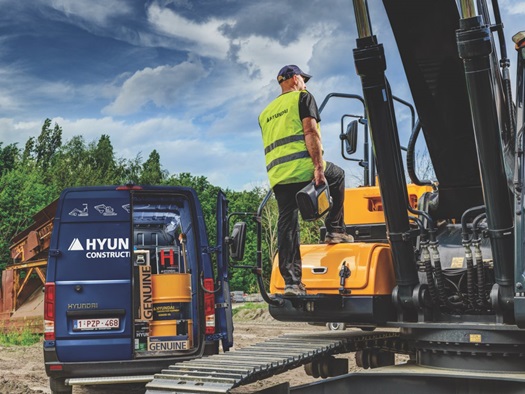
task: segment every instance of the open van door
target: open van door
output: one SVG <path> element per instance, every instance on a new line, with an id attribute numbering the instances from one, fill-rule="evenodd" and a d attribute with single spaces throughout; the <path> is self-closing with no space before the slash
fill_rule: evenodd
<path id="1" fill-rule="evenodd" d="M 228 223 L 228 202 L 224 193 L 220 191 L 217 198 L 216 214 L 217 222 L 217 246 L 216 251 L 217 265 L 216 306 L 217 330 L 221 335 L 223 350 L 226 351 L 233 345 L 233 324 L 231 302 L 230 290 L 228 274 L 228 247 L 226 240 L 229 228 Z"/>

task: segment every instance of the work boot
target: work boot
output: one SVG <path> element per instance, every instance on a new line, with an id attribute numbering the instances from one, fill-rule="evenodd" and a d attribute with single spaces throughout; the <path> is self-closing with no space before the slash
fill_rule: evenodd
<path id="1" fill-rule="evenodd" d="M 353 236 L 345 233 L 326 233 L 325 240 L 323 241 L 327 244 L 349 243 L 353 243 L 355 241 L 354 240 Z"/>
<path id="2" fill-rule="evenodd" d="M 284 295 L 287 296 L 297 296 L 306 295 L 306 287 L 301 282 L 299 285 L 295 284 L 291 285 L 287 285 L 285 286 Z"/>

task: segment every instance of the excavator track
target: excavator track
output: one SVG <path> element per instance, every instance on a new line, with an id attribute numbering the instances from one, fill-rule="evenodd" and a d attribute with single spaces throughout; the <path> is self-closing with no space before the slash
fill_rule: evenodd
<path id="1" fill-rule="evenodd" d="M 267 340 L 239 350 L 175 364 L 155 375 L 153 380 L 146 385 L 146 394 L 203 393 L 228 393 L 230 389 L 275 375 L 332 355 L 374 348 L 406 353 L 406 344 L 399 340 L 398 332 L 377 332 L 345 331 L 302 334 L 288 334 Z"/>

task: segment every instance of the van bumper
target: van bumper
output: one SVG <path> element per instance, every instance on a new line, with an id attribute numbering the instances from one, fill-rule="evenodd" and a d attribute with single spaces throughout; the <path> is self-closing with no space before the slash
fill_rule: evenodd
<path id="1" fill-rule="evenodd" d="M 59 379 L 89 377 L 119 376 L 120 375 L 145 375 L 157 373 L 175 363 L 195 359 L 201 357 L 202 353 L 173 357 L 162 357 L 134 359 L 129 360 L 107 361 L 73 362 L 60 362 L 57 357 L 55 347 L 46 347 L 44 344 L 44 359 L 46 374 L 52 378 Z"/>

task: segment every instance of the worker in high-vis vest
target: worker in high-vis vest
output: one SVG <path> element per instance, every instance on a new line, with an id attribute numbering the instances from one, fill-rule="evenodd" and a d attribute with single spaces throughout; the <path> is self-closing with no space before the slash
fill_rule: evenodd
<path id="1" fill-rule="evenodd" d="M 295 65 L 287 65 L 280 70 L 277 79 L 283 92 L 260 113 L 259 120 L 264 146 L 266 166 L 271 187 L 277 201 L 279 213 L 278 226 L 278 239 L 279 267 L 285 283 L 285 295 L 306 295 L 306 290 L 302 282 L 298 213 L 296 194 L 314 179 L 317 185 L 328 184 L 333 204 L 325 219 L 326 233 L 325 242 L 330 244 L 353 242 L 353 236 L 346 234 L 344 222 L 344 186 L 345 175 L 343 170 L 334 164 L 323 160 L 323 153 L 319 123 L 321 119 L 315 99 L 306 89 L 306 83 L 311 77 Z"/>

